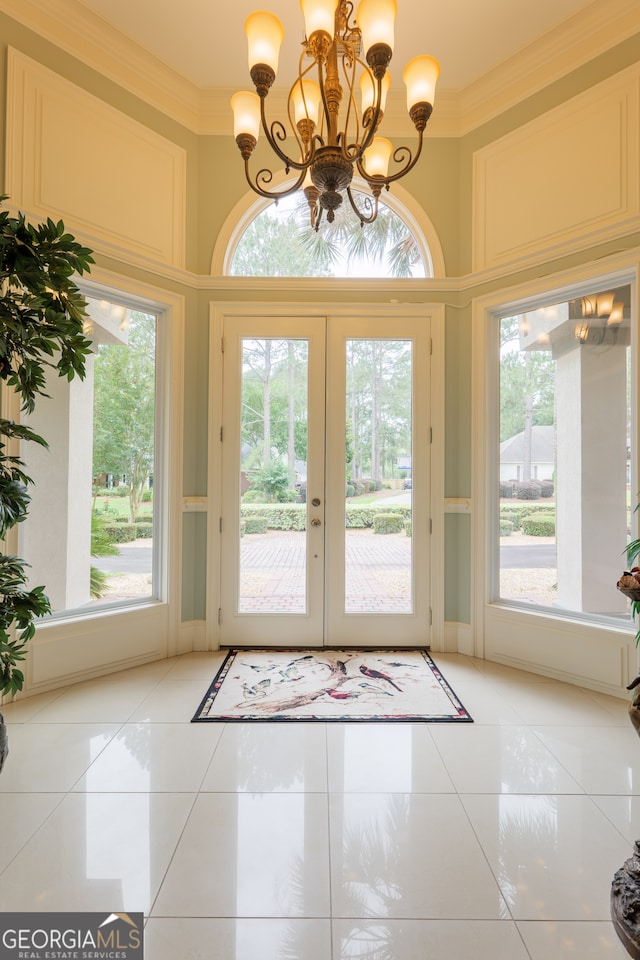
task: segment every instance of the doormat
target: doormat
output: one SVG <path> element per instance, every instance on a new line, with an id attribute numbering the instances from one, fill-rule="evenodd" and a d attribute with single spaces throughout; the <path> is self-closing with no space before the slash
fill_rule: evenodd
<path id="1" fill-rule="evenodd" d="M 471 718 L 429 655 L 423 650 L 399 651 L 354 649 L 313 651 L 242 649 L 229 652 L 191 722 L 224 721 L 348 721 L 473 722 Z"/>

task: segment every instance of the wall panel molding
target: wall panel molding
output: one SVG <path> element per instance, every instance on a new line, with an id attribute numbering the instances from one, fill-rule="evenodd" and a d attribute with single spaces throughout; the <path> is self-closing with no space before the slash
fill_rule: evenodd
<path id="1" fill-rule="evenodd" d="M 473 271 L 523 268 L 640 230 L 640 64 L 635 65 L 474 153 L 473 165 Z"/>
<path id="2" fill-rule="evenodd" d="M 126 250 L 134 255 L 178 268 L 184 268 L 186 220 L 186 154 L 183 149 L 15 50 L 10 48 L 8 68 L 6 188 L 13 203 L 38 218 L 62 218 L 71 229 L 85 238 L 99 253 Z"/>

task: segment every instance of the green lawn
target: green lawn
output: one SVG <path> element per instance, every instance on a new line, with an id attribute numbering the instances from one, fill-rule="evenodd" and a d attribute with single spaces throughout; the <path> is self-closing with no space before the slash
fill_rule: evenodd
<path id="1" fill-rule="evenodd" d="M 128 497 L 115 496 L 111 497 L 101 497 L 96 498 L 95 507 L 95 511 L 97 515 L 116 520 L 129 517 L 129 501 Z M 138 516 L 152 518 L 153 510 L 153 506 L 152 502 L 145 502 L 140 505 Z"/>

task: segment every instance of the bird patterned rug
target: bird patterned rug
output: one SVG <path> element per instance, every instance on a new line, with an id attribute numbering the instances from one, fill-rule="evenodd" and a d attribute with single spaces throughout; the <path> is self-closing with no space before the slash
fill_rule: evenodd
<path id="1" fill-rule="evenodd" d="M 473 721 L 427 652 L 422 650 L 375 650 L 355 649 L 314 651 L 238 649 L 229 652 L 191 721 L 391 721 L 428 722 Z"/>

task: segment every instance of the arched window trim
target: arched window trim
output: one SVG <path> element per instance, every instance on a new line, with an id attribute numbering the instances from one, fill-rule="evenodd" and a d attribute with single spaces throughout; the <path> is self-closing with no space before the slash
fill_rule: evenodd
<path id="1" fill-rule="evenodd" d="M 384 203 L 405 222 L 417 241 L 424 263 L 427 278 L 441 278 L 446 276 L 443 251 L 437 234 L 431 220 L 408 191 L 396 184 L 392 192 L 384 193 Z M 234 207 L 226 219 L 218 235 L 213 253 L 210 272 L 212 276 L 229 276 L 231 265 L 237 244 L 250 224 L 272 202 L 247 191 Z M 366 182 L 356 177 L 353 182 L 354 189 L 368 192 Z M 287 178 L 282 174 L 279 179 L 274 178 L 274 188 L 284 185 Z"/>

